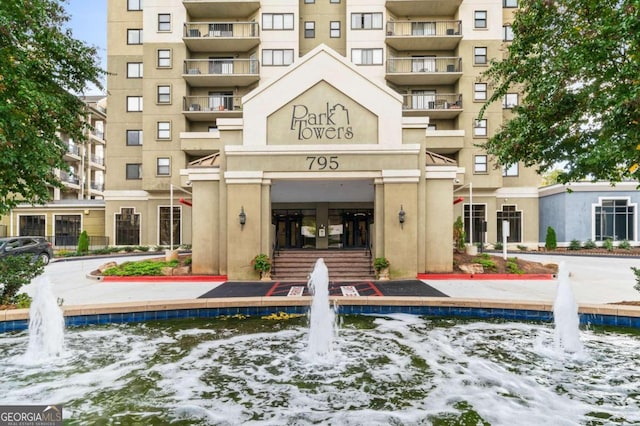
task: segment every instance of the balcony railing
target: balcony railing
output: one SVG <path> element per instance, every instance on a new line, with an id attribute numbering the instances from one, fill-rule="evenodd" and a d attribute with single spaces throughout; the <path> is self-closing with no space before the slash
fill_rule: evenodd
<path id="1" fill-rule="evenodd" d="M 387 73 L 412 73 L 417 74 L 440 73 L 458 73 L 462 72 L 462 61 L 460 57 L 395 57 L 387 59 Z"/>
<path id="2" fill-rule="evenodd" d="M 80 156 L 80 150 L 79 146 L 74 143 L 75 144 L 68 144 L 67 147 L 67 153 L 72 155 L 79 156 Z"/>
<path id="3" fill-rule="evenodd" d="M 457 20 L 445 20 L 441 21 L 388 21 L 386 27 L 388 36 L 433 37 L 452 37 L 461 35 L 461 21 Z"/>
<path id="4" fill-rule="evenodd" d="M 100 156 L 97 156 L 92 154 L 91 157 L 91 162 L 99 165 L 104 166 L 104 157 Z"/>
<path id="5" fill-rule="evenodd" d="M 451 118 L 455 117 L 461 113 L 463 108 L 462 99 L 462 94 L 441 94 L 421 93 L 403 94 L 403 114 L 408 115 L 427 115 L 436 118 Z"/>
<path id="6" fill-rule="evenodd" d="M 92 135 L 99 139 L 104 139 L 104 131 L 95 130 L 95 129 L 91 131 L 91 133 Z"/>
<path id="7" fill-rule="evenodd" d="M 207 75 L 244 75 L 248 74 L 255 75 L 259 74 L 259 63 L 257 59 L 191 59 L 184 61 L 184 66 L 183 73 L 190 76 Z"/>
<path id="8" fill-rule="evenodd" d="M 241 97 L 229 94 L 218 94 L 220 95 L 198 96 L 186 96 L 183 100 L 183 111 L 191 120 L 209 120 L 216 117 L 240 117 L 242 113 Z"/>
<path id="9" fill-rule="evenodd" d="M 60 172 L 60 178 L 61 182 L 66 183 L 77 185 L 79 185 L 79 178 L 75 175 L 64 172 Z"/>
<path id="10" fill-rule="evenodd" d="M 183 35 L 184 41 L 188 48 L 193 51 L 223 51 L 227 52 L 242 51 L 246 51 L 258 45 L 259 43 L 259 27 L 257 22 L 186 22 L 183 27 Z"/>
<path id="11" fill-rule="evenodd" d="M 91 189 L 99 192 L 103 192 L 104 190 L 104 183 L 91 183 L 90 186 Z"/>

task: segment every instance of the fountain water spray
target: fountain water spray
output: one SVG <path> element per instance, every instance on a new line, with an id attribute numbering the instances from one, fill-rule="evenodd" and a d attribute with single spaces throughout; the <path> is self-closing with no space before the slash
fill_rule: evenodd
<path id="1" fill-rule="evenodd" d="M 564 262 L 560 262 L 558 272 L 558 287 L 556 297 L 554 304 L 554 341 L 556 350 L 580 354 L 584 350 L 580 339 L 578 308 L 573 294 L 569 277 L 569 273 Z"/>
<path id="2" fill-rule="evenodd" d="M 50 281 L 46 276 L 39 276 L 35 281 L 33 298 L 30 309 L 29 334 L 29 341 L 25 357 L 28 362 L 39 362 L 46 359 L 62 355 L 64 343 L 64 316 L 56 298 L 53 294 Z"/>
<path id="3" fill-rule="evenodd" d="M 328 270 L 322 258 L 319 258 L 316 262 L 314 269 L 308 282 L 308 288 L 313 297 L 310 313 L 310 321 L 308 354 L 314 358 L 321 357 L 331 352 L 335 334 L 335 311 L 331 306 L 329 300 L 329 281 Z"/>

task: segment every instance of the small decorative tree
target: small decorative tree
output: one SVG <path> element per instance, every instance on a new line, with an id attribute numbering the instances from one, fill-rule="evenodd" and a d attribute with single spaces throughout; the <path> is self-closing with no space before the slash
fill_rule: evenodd
<path id="1" fill-rule="evenodd" d="M 390 262 L 384 257 L 379 257 L 375 258 L 373 266 L 376 272 L 377 278 L 381 280 L 389 280 L 389 268 Z"/>
<path id="2" fill-rule="evenodd" d="M 557 242 L 556 233 L 554 229 L 550 226 L 548 226 L 547 229 L 545 243 L 545 249 L 548 250 L 555 250 L 557 247 Z"/>
<path id="3" fill-rule="evenodd" d="M 78 241 L 78 246 L 77 250 L 79 254 L 87 254 L 89 250 L 89 238 L 88 233 L 84 230 L 83 230 L 80 235 Z"/>
<path id="4" fill-rule="evenodd" d="M 453 236 L 454 241 L 456 250 L 460 251 L 464 251 L 465 245 L 465 241 L 466 235 L 464 229 L 464 224 L 461 216 L 458 216 L 454 223 Z"/>

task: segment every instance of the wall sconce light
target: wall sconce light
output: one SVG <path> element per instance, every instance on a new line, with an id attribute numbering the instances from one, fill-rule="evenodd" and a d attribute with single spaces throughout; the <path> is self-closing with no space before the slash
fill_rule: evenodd
<path id="1" fill-rule="evenodd" d="M 405 221 L 406 212 L 403 209 L 403 207 L 402 204 L 399 212 L 398 215 L 399 222 L 402 228 Z"/>
<path id="2" fill-rule="evenodd" d="M 239 222 L 241 226 L 244 226 L 246 222 L 246 215 L 243 206 L 241 207 L 241 211 L 239 215 Z"/>

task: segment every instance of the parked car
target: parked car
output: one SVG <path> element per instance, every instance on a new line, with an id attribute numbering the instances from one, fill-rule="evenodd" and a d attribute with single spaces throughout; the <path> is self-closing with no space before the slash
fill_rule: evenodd
<path id="1" fill-rule="evenodd" d="M 21 236 L 19 237 L 8 237 L 0 238 L 0 258 L 3 258 L 7 256 L 13 256 L 27 254 L 32 254 L 34 261 L 40 259 L 46 266 L 53 257 L 52 245 L 46 238 L 38 236 Z"/>

